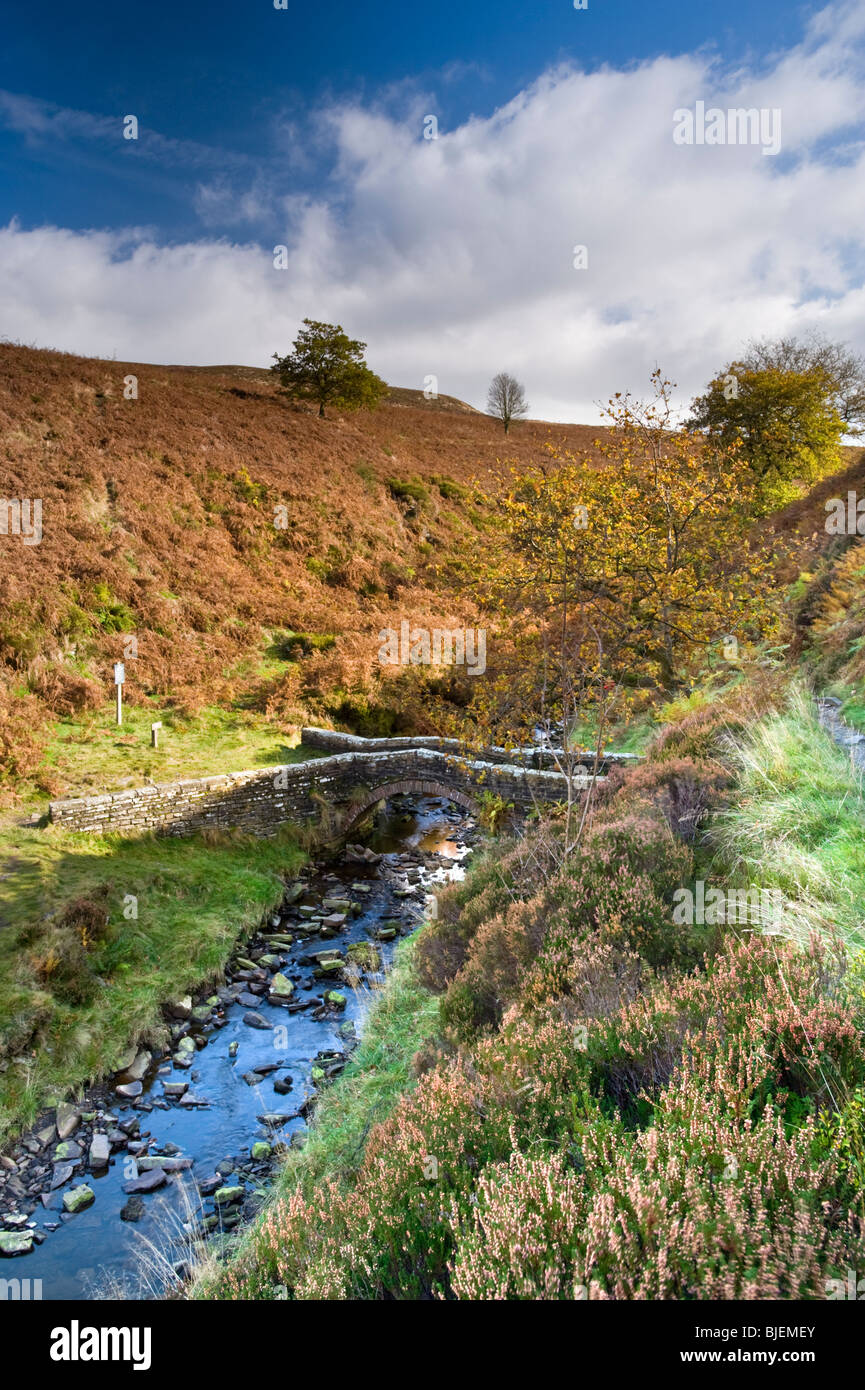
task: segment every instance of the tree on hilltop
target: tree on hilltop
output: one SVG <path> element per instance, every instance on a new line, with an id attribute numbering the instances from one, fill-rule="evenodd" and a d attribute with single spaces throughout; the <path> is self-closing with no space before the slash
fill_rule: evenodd
<path id="1" fill-rule="evenodd" d="M 859 435 L 865 431 L 865 362 L 844 344 L 829 341 L 819 334 L 813 334 L 804 339 L 785 339 L 756 341 L 750 344 L 746 364 L 755 369 L 777 369 L 802 373 L 818 370 L 828 379 L 828 398 L 843 422 L 847 435 Z"/>
<path id="2" fill-rule="evenodd" d="M 528 403 L 525 396 L 523 385 L 507 372 L 499 372 L 493 379 L 489 388 L 487 405 L 489 413 L 502 421 L 506 435 L 512 419 L 524 416 L 528 410 Z"/>
<path id="3" fill-rule="evenodd" d="M 275 362 L 271 369 L 280 377 L 284 394 L 293 399 L 310 400 L 319 404 L 319 417 L 324 417 L 327 404 L 343 409 L 374 408 L 387 390 L 387 384 L 368 367 L 362 356 L 367 344 L 349 338 L 340 325 L 334 325 L 306 318 L 293 345 L 293 352 L 283 357 L 274 353 Z"/>

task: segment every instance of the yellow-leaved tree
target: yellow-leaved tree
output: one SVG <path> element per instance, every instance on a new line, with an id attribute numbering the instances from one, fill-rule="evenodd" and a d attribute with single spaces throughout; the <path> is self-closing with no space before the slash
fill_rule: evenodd
<path id="1" fill-rule="evenodd" d="M 516 744 L 538 727 L 557 753 L 557 764 L 568 780 L 568 844 L 576 843 L 590 797 L 580 795 L 587 757 L 576 745 L 578 734 L 592 728 L 594 774 L 611 720 L 621 718 L 640 691 L 681 689 L 713 643 L 727 650 L 770 637 L 778 626 L 765 579 L 769 563 L 764 537 L 753 530 L 754 474 L 737 445 L 720 444 L 675 423 L 671 401 L 672 384 L 656 371 L 653 396 L 646 404 L 619 393 L 608 405 L 611 428 L 592 455 L 579 456 L 550 447 L 545 461 L 524 471 L 513 470 L 509 488 L 488 500 L 498 515 L 498 540 L 484 559 L 480 590 L 495 635 L 487 642 L 488 678 L 480 682 L 468 714 L 475 738 Z"/>

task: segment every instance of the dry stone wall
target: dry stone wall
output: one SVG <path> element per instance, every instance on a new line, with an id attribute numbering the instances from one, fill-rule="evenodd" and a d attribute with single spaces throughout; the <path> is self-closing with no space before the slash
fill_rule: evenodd
<path id="1" fill-rule="evenodd" d="M 331 754 L 354 751 L 370 752 L 426 749 L 459 756 L 462 746 L 459 741 L 435 736 L 410 736 L 386 738 L 365 738 L 347 733 L 312 727 L 303 727 L 301 735 L 301 744 Z M 510 749 L 494 746 L 485 748 L 480 756 L 483 762 L 533 767 L 539 769 L 555 770 L 556 756 L 563 757 L 562 749 L 550 750 L 535 746 Z M 629 765 L 640 760 L 639 755 L 611 753 L 603 756 L 601 771 L 605 771 L 614 764 Z M 586 765 L 591 766 L 595 755 L 587 750 L 580 756 Z"/>
<path id="2" fill-rule="evenodd" d="M 566 785 L 559 773 L 501 762 L 457 759 L 450 753 L 426 746 L 427 740 L 359 740 L 359 750 L 342 752 L 300 763 L 142 787 L 78 799 L 51 801 L 50 820 L 64 829 L 92 833 L 156 831 L 161 834 L 183 836 L 208 828 L 238 829 L 258 835 L 272 836 L 284 822 L 302 822 L 319 817 L 322 798 L 331 805 L 344 808 L 347 825 L 351 819 L 351 809 L 380 787 L 402 784 L 407 792 L 425 789 L 444 796 L 452 788 L 473 798 L 487 790 L 526 811 L 536 802 L 547 803 L 563 799 Z M 398 745 L 384 749 L 373 746 L 383 742 Z M 304 737 L 305 746 L 322 747 Z"/>

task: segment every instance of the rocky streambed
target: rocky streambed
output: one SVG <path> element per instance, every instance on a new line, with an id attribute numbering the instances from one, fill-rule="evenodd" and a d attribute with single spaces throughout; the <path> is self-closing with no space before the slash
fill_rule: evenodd
<path id="1" fill-rule="evenodd" d="M 462 873 L 460 865 L 478 831 L 451 803 L 425 798 L 396 798 L 363 845 L 348 846 L 336 859 L 314 865 L 288 885 L 281 908 L 236 950 L 220 987 L 167 1003 L 168 1045 L 131 1049 L 114 1078 L 48 1114 L 0 1160 L 0 1252 L 45 1300 L 158 1296 L 184 1275 L 185 1252 L 193 1238 L 220 1238 L 252 1218 L 266 1198 L 276 1168 L 290 1146 L 301 1146 L 318 1096 L 341 1072 L 358 1040 L 374 992 L 381 988 L 397 941 L 420 925 L 431 889 Z"/>
<path id="2" fill-rule="evenodd" d="M 851 727 L 844 719 L 841 712 L 843 703 L 839 698 L 825 695 L 818 698 L 816 702 L 818 721 L 840 747 L 847 752 L 854 766 L 860 770 L 865 770 L 865 734 Z"/>

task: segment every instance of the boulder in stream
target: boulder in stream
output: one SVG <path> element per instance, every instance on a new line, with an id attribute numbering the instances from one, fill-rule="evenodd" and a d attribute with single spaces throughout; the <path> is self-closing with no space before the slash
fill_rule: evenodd
<path id="1" fill-rule="evenodd" d="M 63 1193 L 63 1209 L 70 1214 L 75 1214 L 92 1205 L 95 1200 L 95 1192 L 86 1184 L 82 1184 Z"/>
<path id="2" fill-rule="evenodd" d="M 290 999 L 294 992 L 294 984 L 281 972 L 277 972 L 273 977 L 270 983 L 269 999 L 273 1002 L 279 1003 Z"/>
<path id="3" fill-rule="evenodd" d="M 71 1163 L 61 1163 L 54 1166 L 53 1174 L 49 1189 L 53 1191 L 65 1185 L 71 1178 L 73 1174 L 75 1165 Z"/>
<path id="4" fill-rule="evenodd" d="M 58 1144 L 54 1153 L 54 1160 L 57 1162 L 67 1162 L 76 1163 L 82 1157 L 82 1148 L 78 1143 L 72 1140 L 65 1140 Z"/>
<path id="5" fill-rule="evenodd" d="M 123 1185 L 123 1190 L 127 1195 L 150 1192 L 165 1185 L 167 1178 L 165 1172 L 159 1168 L 155 1168 L 139 1176 Z"/>
<path id="6" fill-rule="evenodd" d="M 269 1031 L 271 1027 L 270 1023 L 258 1012 L 250 1010 L 243 1015 L 243 1022 L 252 1028 Z"/>
<path id="7" fill-rule="evenodd" d="M 95 1133 L 92 1138 L 89 1153 L 89 1161 L 91 1169 L 98 1171 L 107 1167 L 109 1163 L 111 1152 L 111 1146 L 108 1136 L 102 1133 Z"/>
<path id="8" fill-rule="evenodd" d="M 118 1085 L 115 1089 L 118 1096 L 125 1099 L 136 1099 L 141 1096 L 143 1089 L 143 1083 L 139 1080 Z"/>
<path id="9" fill-rule="evenodd" d="M 230 1205 L 243 1199 L 244 1195 L 244 1188 L 240 1186 L 228 1185 L 230 1186 L 221 1187 L 216 1191 L 213 1198 L 215 1205 L 220 1206 Z"/>
<path id="10" fill-rule="evenodd" d="M 141 1081 L 150 1065 L 152 1058 L 151 1053 L 144 1048 L 136 1053 L 135 1057 L 132 1063 L 125 1069 L 125 1073 L 131 1081 Z"/>
<path id="11" fill-rule="evenodd" d="M 132 1196 L 120 1210 L 120 1219 L 125 1222 L 138 1222 L 143 1216 L 146 1210 L 144 1200 L 138 1196 Z"/>
<path id="12" fill-rule="evenodd" d="M 10 1257 L 29 1254 L 33 1248 L 33 1233 L 29 1231 L 11 1232 L 0 1232 L 0 1257 Z"/>

